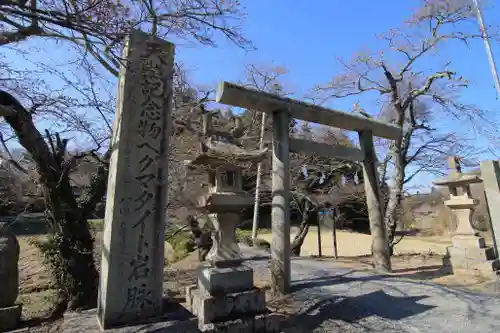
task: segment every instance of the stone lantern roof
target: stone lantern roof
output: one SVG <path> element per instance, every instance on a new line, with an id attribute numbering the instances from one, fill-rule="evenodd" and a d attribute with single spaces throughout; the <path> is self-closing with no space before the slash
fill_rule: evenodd
<path id="1" fill-rule="evenodd" d="M 192 167 L 201 166 L 218 167 L 232 165 L 238 167 L 245 167 L 248 163 L 255 164 L 265 159 L 268 153 L 268 149 L 267 148 L 260 150 L 259 149 L 253 150 L 246 150 L 234 144 L 220 141 L 216 141 L 210 138 L 201 143 L 204 151 L 198 154 L 193 160 L 185 161 L 185 165 Z"/>
<path id="2" fill-rule="evenodd" d="M 453 174 L 443 179 L 433 181 L 434 185 L 441 186 L 457 186 L 455 187 L 463 186 L 471 184 L 480 183 L 482 182 L 482 180 L 479 176 L 470 174 Z"/>

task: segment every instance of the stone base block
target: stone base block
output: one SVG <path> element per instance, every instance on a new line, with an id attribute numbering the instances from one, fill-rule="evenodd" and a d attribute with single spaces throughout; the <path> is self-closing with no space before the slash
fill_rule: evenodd
<path id="1" fill-rule="evenodd" d="M 500 262 L 498 259 L 492 260 L 476 260 L 467 258 L 451 257 L 450 259 L 453 269 L 454 273 L 461 272 L 466 272 L 475 274 L 480 275 L 486 277 L 492 277 L 496 276 L 496 271 L 500 270 Z"/>
<path id="2" fill-rule="evenodd" d="M 466 272 L 490 278 L 496 275 L 496 271 L 500 268 L 498 260 L 495 260 L 495 254 L 493 248 L 487 248 L 483 237 L 471 235 L 457 235 L 452 238 L 453 246 L 446 249 L 450 259 L 451 264 L 455 273 L 460 272 Z"/>
<path id="3" fill-rule="evenodd" d="M 196 318 L 191 318 L 190 314 L 184 312 L 184 308 L 180 307 L 176 310 L 169 313 L 165 313 L 162 317 L 156 318 L 151 318 L 151 320 L 143 323 L 117 327 L 105 330 L 106 333 L 192 333 L 199 332 Z M 60 333 L 102 333 L 103 331 L 96 318 L 97 314 L 97 309 L 74 312 L 69 311 L 64 314 L 64 320 L 61 328 Z M 29 328 L 27 332 L 32 332 Z"/>
<path id="4" fill-rule="evenodd" d="M 457 235 L 453 237 L 452 238 L 452 244 L 454 248 L 468 249 L 473 248 L 485 248 L 486 244 L 484 238 L 482 237 L 471 235 Z"/>
<path id="5" fill-rule="evenodd" d="M 495 256 L 493 248 L 464 248 L 448 247 L 447 250 L 449 256 L 453 258 L 463 258 L 475 260 L 481 260 L 486 261 L 495 259 Z"/>
<path id="6" fill-rule="evenodd" d="M 4 308 L 0 308 L 0 332 L 4 332 L 12 330 L 16 328 L 19 324 L 21 316 L 22 310 L 22 305 L 15 305 L 8 307 Z"/>
<path id="7" fill-rule="evenodd" d="M 197 289 L 197 285 L 191 285 L 186 287 L 186 308 L 191 311 L 192 310 L 193 294 Z"/>
<path id="8" fill-rule="evenodd" d="M 249 267 L 243 266 L 220 268 L 204 265 L 200 267 L 198 274 L 198 289 L 214 296 L 230 293 L 240 292 L 252 289 L 254 284 L 253 277 L 253 269 Z"/>
<path id="9" fill-rule="evenodd" d="M 262 314 L 246 318 L 214 323 L 204 324 L 199 326 L 199 330 L 202 332 L 213 333 L 225 332 L 230 333 L 280 333 L 280 318 L 277 314 L 269 313 L 267 314 Z"/>
<path id="10" fill-rule="evenodd" d="M 200 324 L 208 324 L 217 321 L 225 321 L 234 318 L 256 315 L 266 311 L 265 300 L 265 292 L 256 287 L 251 290 L 237 293 L 229 293 L 225 295 L 216 297 L 210 295 L 199 290 L 190 290 L 191 302 L 191 310 L 198 318 Z"/>

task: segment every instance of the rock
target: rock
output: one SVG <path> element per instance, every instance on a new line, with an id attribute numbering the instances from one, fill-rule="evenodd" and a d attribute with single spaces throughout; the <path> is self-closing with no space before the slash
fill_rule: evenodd
<path id="1" fill-rule="evenodd" d="M 19 279 L 18 264 L 20 249 L 18 241 L 16 237 L 12 232 L 10 228 L 7 224 L 0 224 L 0 304 L 0 308 L 4 308 L 13 306 L 18 296 L 19 290 Z"/>
<path id="2" fill-rule="evenodd" d="M 270 243 L 265 240 L 261 239 L 255 239 L 255 242 L 253 244 L 256 248 L 263 249 L 269 251 L 271 246 Z"/>
<path id="3" fill-rule="evenodd" d="M 171 244 L 169 242 L 165 241 L 164 244 L 164 252 L 166 260 L 170 263 L 174 262 L 175 260 L 175 251 Z"/>

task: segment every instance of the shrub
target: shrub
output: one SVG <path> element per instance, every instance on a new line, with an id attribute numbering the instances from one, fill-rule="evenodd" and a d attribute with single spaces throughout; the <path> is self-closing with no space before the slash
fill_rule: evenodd
<path id="1" fill-rule="evenodd" d="M 174 251 L 174 262 L 180 260 L 184 258 L 196 249 L 196 245 L 195 241 L 189 231 L 183 231 L 175 233 L 175 231 L 171 231 L 166 234 L 165 238 L 172 247 Z"/>
<path id="2" fill-rule="evenodd" d="M 62 266 L 60 261 L 59 250 L 60 245 L 63 241 L 61 235 L 55 234 L 57 235 L 48 235 L 46 239 L 41 240 L 34 238 L 29 238 L 29 243 L 34 246 L 39 250 L 42 257 L 42 262 L 48 269 L 52 276 L 55 289 L 60 293 L 61 291 L 65 289 L 64 282 L 65 284 L 65 272 Z"/>
<path id="3" fill-rule="evenodd" d="M 45 212 L 46 207 L 44 199 L 42 196 L 34 196 L 32 197 L 28 197 L 25 201 L 26 208 L 26 212 L 33 213 L 41 213 Z"/>

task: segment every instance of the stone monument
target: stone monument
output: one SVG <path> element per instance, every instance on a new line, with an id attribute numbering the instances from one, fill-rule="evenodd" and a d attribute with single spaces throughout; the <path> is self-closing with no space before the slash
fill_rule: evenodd
<path id="1" fill-rule="evenodd" d="M 2 223 L 0 226 L 0 309 L 0 332 L 10 331 L 18 326 L 21 317 L 22 307 L 20 304 L 15 304 L 19 291 L 19 280 L 18 263 L 20 251 L 18 240 L 7 225 Z"/>
<path id="2" fill-rule="evenodd" d="M 140 31 L 133 31 L 126 41 L 123 54 L 123 61 L 120 73 L 112 138 L 110 143 L 113 147 L 110 163 L 105 216 L 99 298 L 97 313 L 100 326 L 104 329 L 120 325 L 133 324 L 162 313 L 163 297 L 164 239 L 167 203 L 168 175 L 168 151 L 171 122 L 174 46 L 166 41 L 158 39 Z"/>
<path id="3" fill-rule="evenodd" d="M 491 228 L 493 239 L 493 243 L 496 257 L 500 258 L 500 161 L 484 161 L 480 163 L 481 175 L 483 180 L 485 195 L 488 207 L 488 211 L 490 218 Z"/>
<path id="4" fill-rule="evenodd" d="M 499 263 L 494 254 L 493 248 L 486 247 L 485 241 L 472 226 L 472 216 L 474 208 L 480 201 L 471 197 L 470 184 L 479 183 L 483 181 L 477 175 L 468 175 L 462 174 L 459 162 L 456 157 L 450 157 L 450 166 L 453 171 L 447 178 L 433 182 L 437 186 L 448 186 L 451 198 L 443 203 L 450 208 L 456 217 L 458 224 L 456 229 L 452 238 L 452 246 L 447 249 L 454 272 L 465 270 L 486 276 L 492 276 L 499 267 Z"/>
<path id="5" fill-rule="evenodd" d="M 186 165 L 191 168 L 201 168 L 209 174 L 208 193 L 199 197 L 198 208 L 207 213 L 214 228 L 213 237 L 213 246 L 207 256 L 207 262 L 199 265 L 197 285 L 188 287 L 186 297 L 189 309 L 198 317 L 198 326 L 201 332 L 279 332 L 278 318 L 268 312 L 265 303 L 265 291 L 254 286 L 253 269 L 242 264 L 242 259 L 234 231 L 240 220 L 239 212 L 244 208 L 253 206 L 254 199 L 252 195 L 242 190 L 242 168 L 262 161 L 267 156 L 267 149 L 250 151 L 242 148 L 238 141 L 242 133 L 238 120 L 231 134 L 214 131 L 211 126 L 211 114 L 204 114 L 204 138 L 201 145 L 201 152 L 192 161 L 186 161 Z"/>

